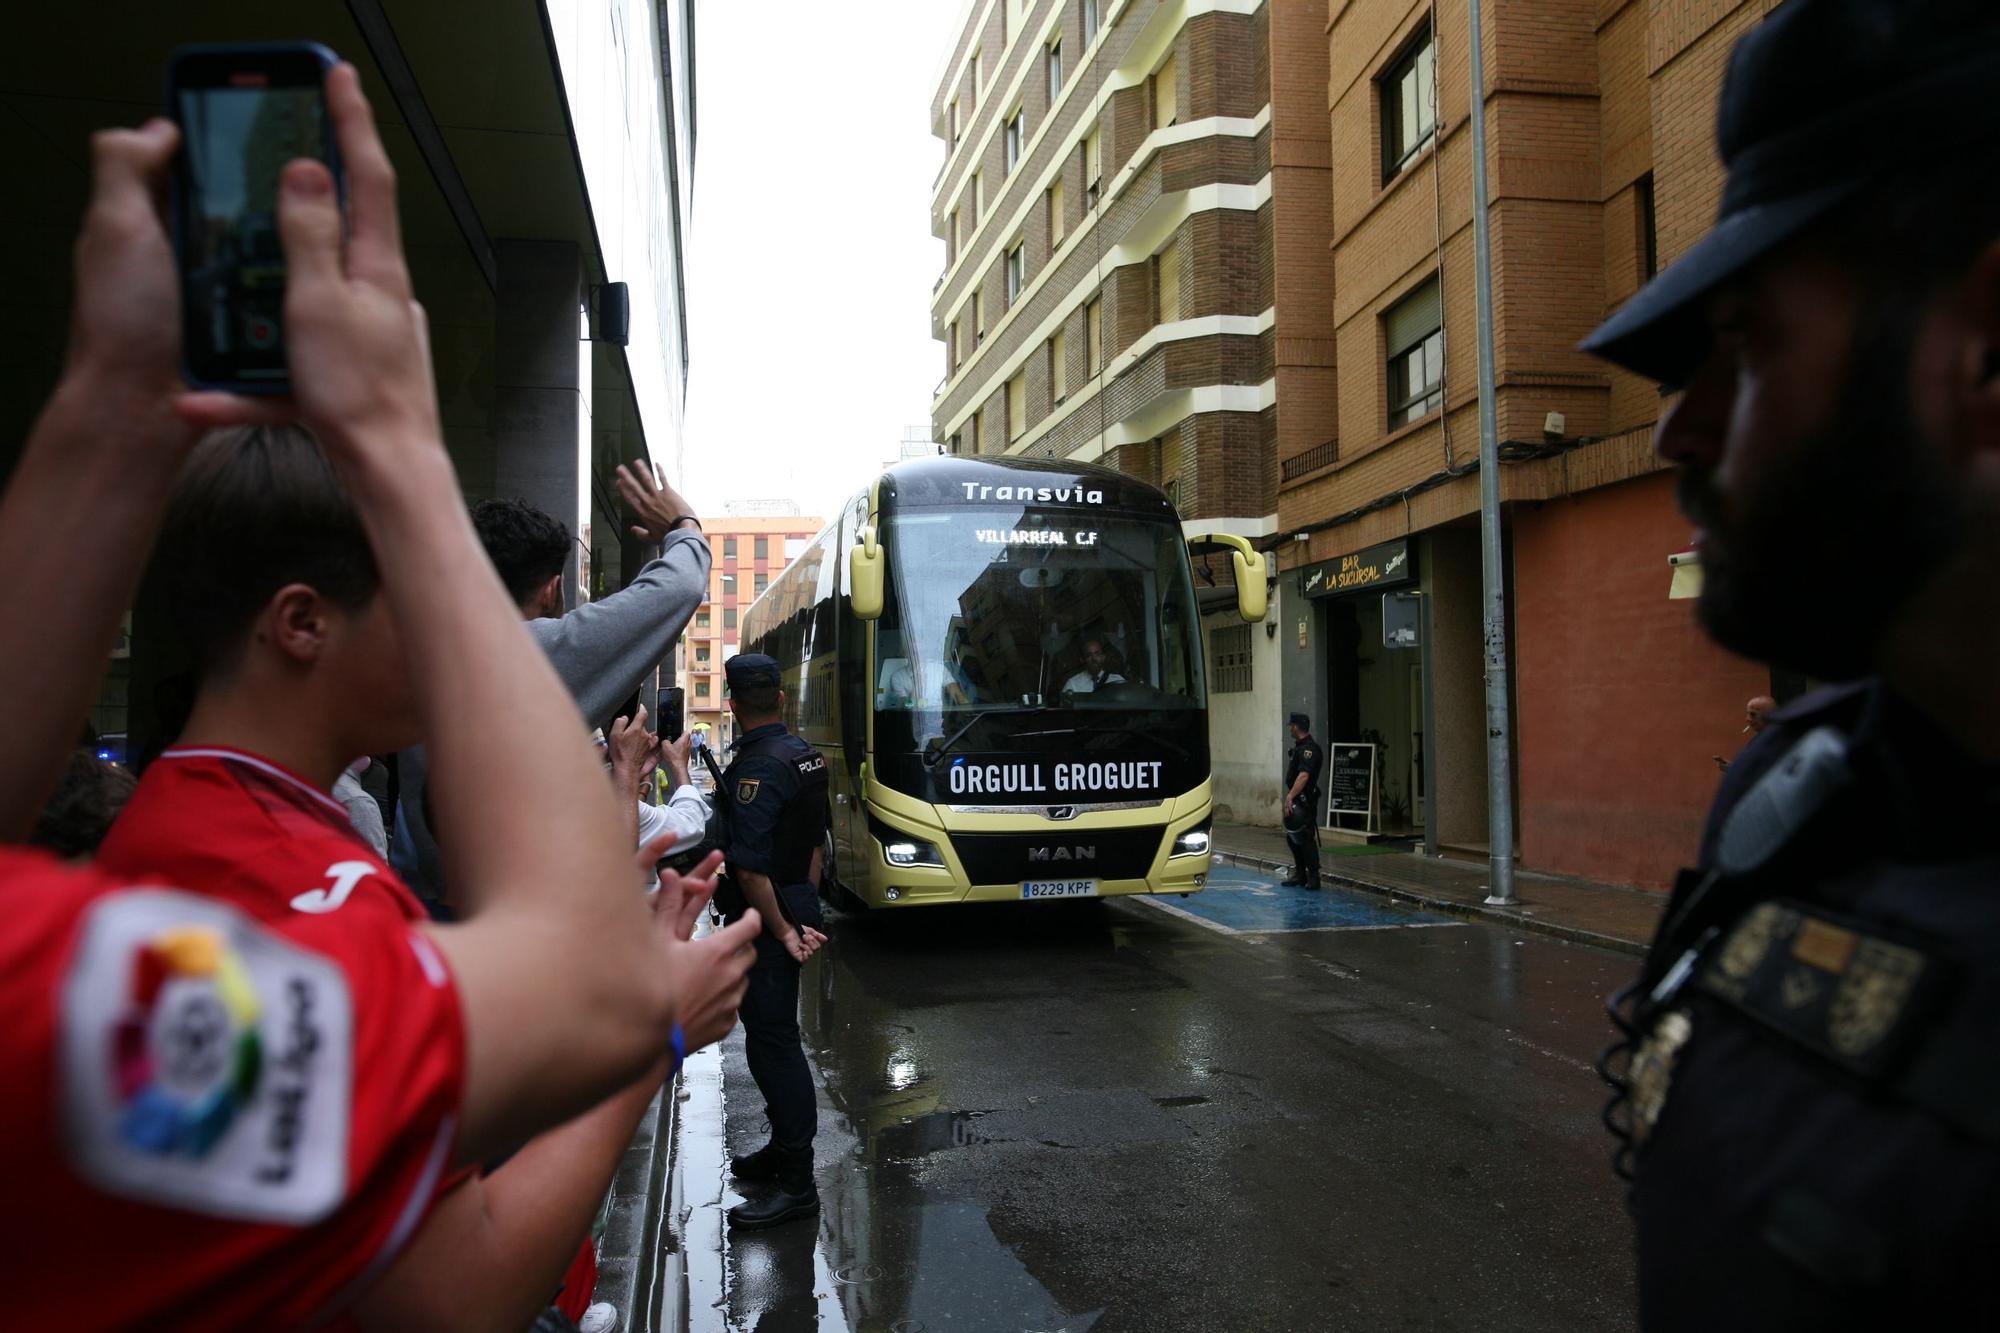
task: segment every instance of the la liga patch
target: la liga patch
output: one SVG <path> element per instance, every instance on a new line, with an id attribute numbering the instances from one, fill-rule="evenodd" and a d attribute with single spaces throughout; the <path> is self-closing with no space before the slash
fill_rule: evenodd
<path id="1" fill-rule="evenodd" d="M 64 1123 L 73 1164 L 84 1178 L 107 1192 L 234 1219 L 306 1225 L 326 1217 L 345 1195 L 352 1082 L 353 1009 L 345 976 L 334 962 L 272 933 L 223 903 L 175 890 L 142 890 L 109 896 L 90 909 L 63 987 L 59 1050 Z"/>

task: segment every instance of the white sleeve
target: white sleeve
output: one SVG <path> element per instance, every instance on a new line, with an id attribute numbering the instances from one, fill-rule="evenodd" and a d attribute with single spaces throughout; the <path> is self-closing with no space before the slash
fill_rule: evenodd
<path id="1" fill-rule="evenodd" d="M 666 853 L 674 854 L 698 843 L 705 834 L 709 811 L 708 802 L 691 782 L 678 788 L 664 805 L 639 804 L 639 845 L 643 846 L 655 838 L 671 833 L 675 840 Z"/>

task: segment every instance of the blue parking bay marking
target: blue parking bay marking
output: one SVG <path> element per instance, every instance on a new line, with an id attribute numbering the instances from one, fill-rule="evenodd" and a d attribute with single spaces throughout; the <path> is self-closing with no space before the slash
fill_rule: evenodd
<path id="1" fill-rule="evenodd" d="M 1282 885 L 1280 875 L 1216 862 L 1204 890 L 1186 899 L 1149 897 L 1141 900 L 1203 926 L 1233 934 L 1256 934 L 1278 932 L 1452 926 L 1465 924 L 1452 918 L 1331 884 L 1318 891 Z"/>

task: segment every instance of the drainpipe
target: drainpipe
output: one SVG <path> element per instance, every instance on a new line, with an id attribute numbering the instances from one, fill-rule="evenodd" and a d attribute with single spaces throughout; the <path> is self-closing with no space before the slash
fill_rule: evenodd
<path id="1" fill-rule="evenodd" d="M 1470 26 L 1468 50 L 1470 68 L 1477 324 L 1483 603 L 1483 644 L 1487 728 L 1490 865 L 1487 905 L 1516 906 L 1514 888 L 1511 742 L 1508 700 L 1505 570 L 1502 555 L 1489 199 L 1487 177 L 1481 0 L 1468 0 Z"/>

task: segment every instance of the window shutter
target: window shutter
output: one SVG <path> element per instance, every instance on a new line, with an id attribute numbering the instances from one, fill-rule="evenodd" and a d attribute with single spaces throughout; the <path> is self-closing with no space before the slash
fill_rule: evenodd
<path id="1" fill-rule="evenodd" d="M 1177 58 L 1171 52 L 1154 76 L 1154 128 L 1163 128 L 1174 123 L 1177 118 Z"/>
<path id="2" fill-rule="evenodd" d="M 1407 351 L 1440 327 L 1440 295 L 1437 280 L 1433 278 L 1389 311 L 1385 317 L 1387 348 L 1388 355 L 1393 357 Z"/>
<path id="3" fill-rule="evenodd" d="M 1159 289 L 1158 294 L 1158 321 L 1163 324 L 1181 319 L 1180 268 L 1180 254 L 1177 240 L 1168 244 L 1160 253 L 1157 260 Z"/>

